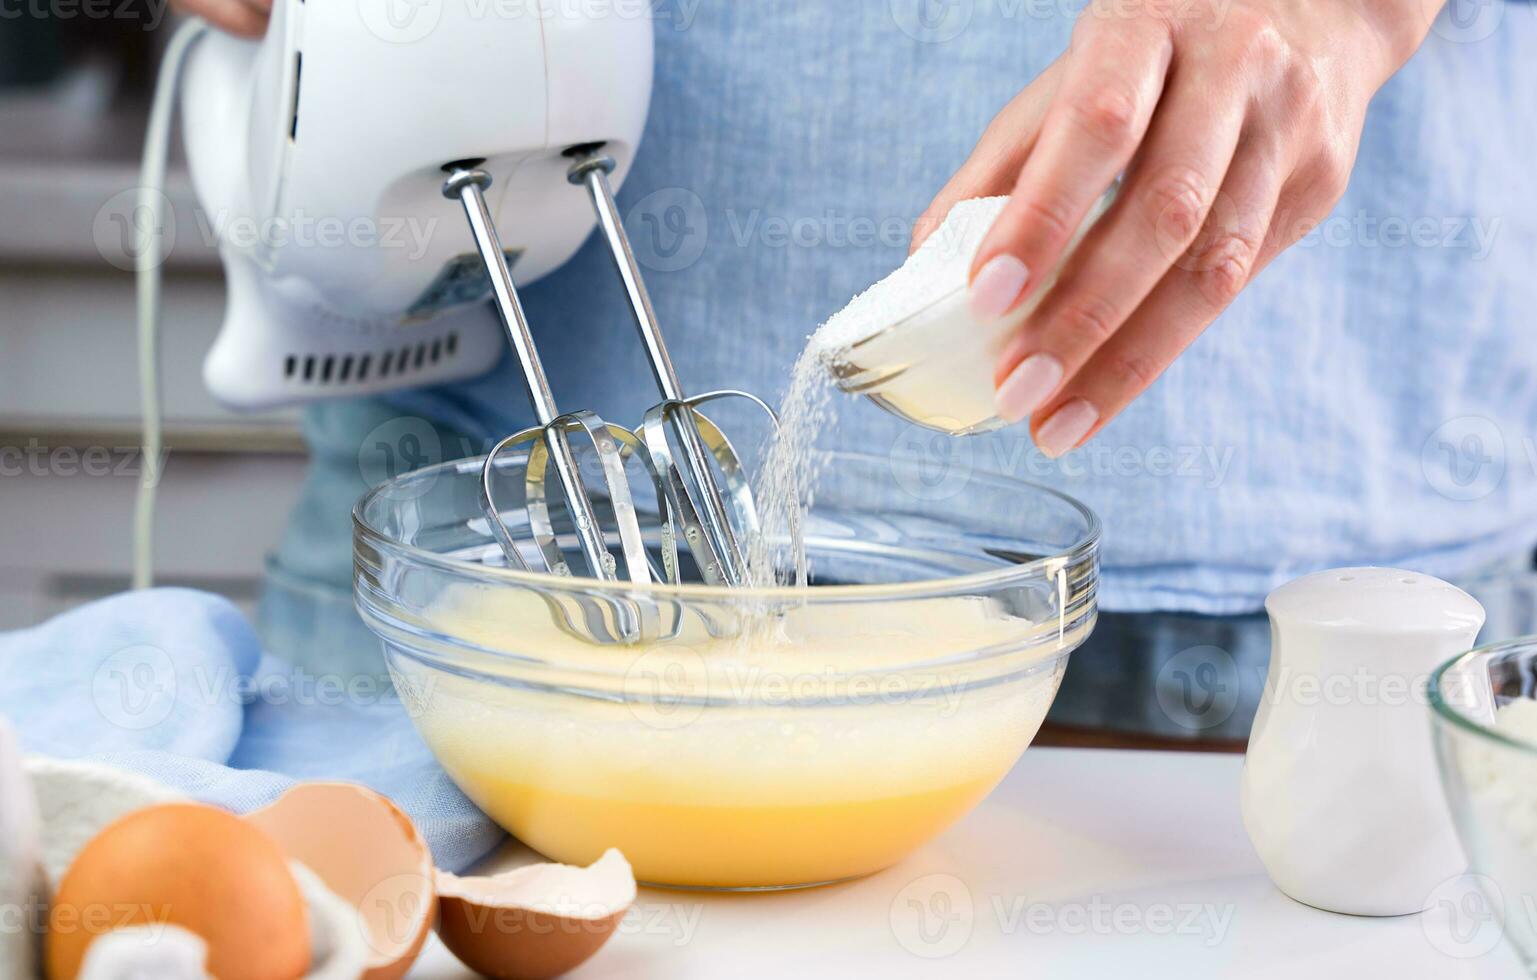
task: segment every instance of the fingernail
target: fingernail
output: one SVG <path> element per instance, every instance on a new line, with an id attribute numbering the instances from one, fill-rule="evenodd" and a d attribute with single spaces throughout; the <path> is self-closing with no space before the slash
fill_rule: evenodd
<path id="1" fill-rule="evenodd" d="M 1089 402 L 1080 398 L 1067 402 L 1039 426 L 1036 435 L 1037 446 L 1049 457 L 1055 459 L 1077 446 L 1087 435 L 1099 419 L 1099 414 Z"/>
<path id="2" fill-rule="evenodd" d="M 995 403 L 999 416 L 1011 423 L 1021 421 L 1042 404 L 1056 389 L 1063 377 L 1064 369 L 1058 358 L 1045 352 L 1032 355 L 1015 367 L 998 388 L 995 395 Z"/>
<path id="3" fill-rule="evenodd" d="M 1028 280 L 1029 270 L 1023 262 L 1012 255 L 1001 254 L 988 261 L 979 272 L 971 285 L 970 306 L 973 315 L 980 320 L 992 320 L 1002 316 L 1013 306 Z"/>

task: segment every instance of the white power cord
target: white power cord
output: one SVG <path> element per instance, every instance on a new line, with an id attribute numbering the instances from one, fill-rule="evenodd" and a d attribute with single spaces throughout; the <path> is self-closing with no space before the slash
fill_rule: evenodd
<path id="1" fill-rule="evenodd" d="M 141 388 L 142 437 L 142 477 L 136 494 L 133 533 L 132 588 L 145 589 L 153 585 L 155 500 L 161 473 L 163 429 L 159 371 L 158 331 L 163 260 L 168 257 L 161 253 L 165 196 L 164 189 L 176 96 L 186 58 L 193 44 L 209 29 L 201 20 L 192 20 L 179 27 L 169 42 L 160 67 L 147 126 L 136 210 L 149 220 L 134 223 L 138 232 L 135 259 L 139 375 Z"/>

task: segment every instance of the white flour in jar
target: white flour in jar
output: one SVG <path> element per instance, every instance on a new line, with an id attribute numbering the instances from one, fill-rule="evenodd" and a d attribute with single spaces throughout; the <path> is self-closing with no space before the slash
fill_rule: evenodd
<path id="1" fill-rule="evenodd" d="M 1527 857 L 1533 869 L 1537 871 L 1537 777 L 1537 765 L 1527 755 L 1480 744 L 1465 752 L 1463 769 L 1470 795 L 1474 801 L 1499 817 L 1502 829 Z M 1537 699 L 1516 699 L 1499 708 L 1495 717 L 1494 729 L 1511 739 L 1537 748 Z"/>
<path id="2" fill-rule="evenodd" d="M 1532 895 L 1537 886 L 1537 754 L 1537 700 L 1523 698 L 1511 701 L 1497 710 L 1493 730 L 1528 748 L 1523 749 L 1499 745 L 1484 739 L 1461 738 L 1457 741 L 1460 773 L 1468 795 L 1463 802 L 1469 818 L 1462 829 L 1474 872 L 1491 880 L 1504 898 L 1504 934 L 1519 950 L 1537 950 L 1537 920 L 1532 915 Z"/>

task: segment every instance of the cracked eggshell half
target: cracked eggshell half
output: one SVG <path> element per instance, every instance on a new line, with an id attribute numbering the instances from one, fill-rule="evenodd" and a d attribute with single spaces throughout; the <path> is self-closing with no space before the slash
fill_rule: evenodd
<path id="1" fill-rule="evenodd" d="M 541 980 L 565 974 L 590 958 L 607 942 L 636 898 L 636 884 L 631 866 L 619 851 L 610 848 L 597 862 L 585 868 L 552 863 L 530 865 L 489 877 L 461 877 L 438 871 L 437 884 L 440 908 L 439 935 L 451 952 L 470 968 L 494 980 Z"/>
<path id="2" fill-rule="evenodd" d="M 47 899 L 47 882 L 43 872 L 41 821 L 35 796 L 24 768 L 18 740 L 6 721 L 0 717 L 0 910 L 18 910 L 22 916 L 16 923 L 0 921 L 0 977 L 29 977 L 37 974 L 40 950 L 39 935 L 33 924 L 39 920 Z"/>
<path id="3" fill-rule="evenodd" d="M 368 953 L 365 980 L 397 980 L 410 969 L 425 943 L 436 910 L 432 861 L 429 848 L 411 820 L 387 798 L 364 787 L 348 783 L 302 783 L 291 788 L 272 803 L 246 815 L 246 819 L 278 842 L 288 856 L 313 870 L 328 888 L 355 908 Z"/>

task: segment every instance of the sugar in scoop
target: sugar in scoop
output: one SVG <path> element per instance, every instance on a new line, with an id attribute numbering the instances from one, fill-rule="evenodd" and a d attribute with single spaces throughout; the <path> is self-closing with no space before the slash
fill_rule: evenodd
<path id="1" fill-rule="evenodd" d="M 844 350 L 860 343 L 967 286 L 970 265 L 983 239 L 1010 199 L 1006 195 L 961 201 L 953 207 L 944 221 L 899 268 L 852 299 L 845 307 L 826 321 L 813 337 L 813 344 L 823 351 Z"/>
<path id="2" fill-rule="evenodd" d="M 981 322 L 972 315 L 968 300 L 969 272 L 979 247 L 1010 198 L 992 197 L 961 201 L 953 207 L 942 224 L 903 265 L 859 295 L 815 332 L 808 347 L 844 392 L 866 394 L 885 409 L 919 425 L 955 435 L 987 432 L 1005 425 L 994 410 L 994 369 L 1004 343 L 1049 291 L 1061 269 L 1060 263 L 1020 307 L 1002 318 Z M 1113 199 L 1113 187 L 1088 215 L 1063 256 L 1069 255 Z"/>

